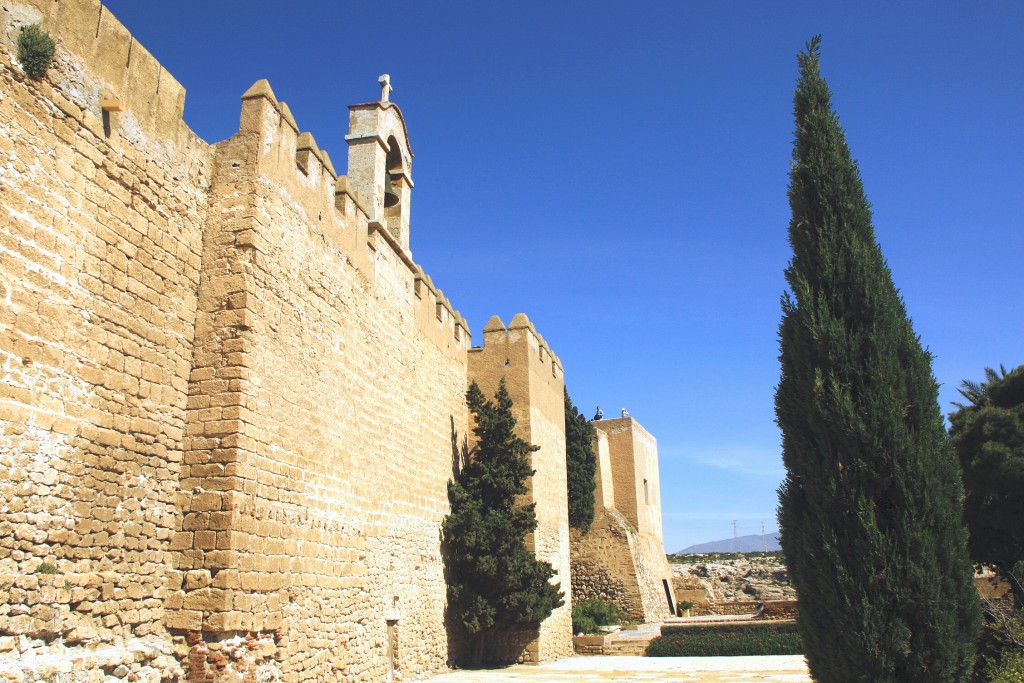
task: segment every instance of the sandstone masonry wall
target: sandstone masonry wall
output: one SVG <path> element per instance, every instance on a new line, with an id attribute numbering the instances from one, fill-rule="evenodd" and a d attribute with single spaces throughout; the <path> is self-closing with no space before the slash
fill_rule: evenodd
<path id="1" fill-rule="evenodd" d="M 470 335 L 460 313 L 411 258 L 408 228 L 412 154 L 401 110 L 387 100 L 350 107 L 348 177 L 338 176 L 329 157 L 262 80 L 243 95 L 238 134 L 212 147 L 195 136 L 181 120 L 185 91 L 96 0 L 0 0 L 0 380 L 0 674 L 27 681 L 62 674 L 75 683 L 107 674 L 134 681 L 337 680 L 412 680 L 444 668 L 453 648 L 444 625 L 445 585 L 439 543 L 455 450 L 467 438 L 466 388 L 471 354 L 484 387 L 496 388 L 495 353 L 511 363 L 510 382 L 527 438 L 539 445 L 531 491 L 541 525 L 529 543 L 558 570 L 568 603 L 543 624 L 524 657 L 534 661 L 572 654 L 561 365 L 524 316 L 500 334 L 504 345 L 469 353 Z M 37 21 L 57 39 L 57 61 L 44 80 L 28 81 L 12 57 L 19 27 Z M 401 202 L 384 209 L 385 170 Z"/>
<path id="2" fill-rule="evenodd" d="M 564 419 L 564 373 L 560 362 L 524 314 L 517 314 L 507 328 L 495 315 L 484 329 L 484 347 L 471 349 L 469 356 L 469 377 L 478 383 L 485 395 L 492 397 L 503 377 L 513 402 L 513 411 L 521 437 L 541 448 L 532 454 L 531 465 L 536 472 L 530 481 L 526 502 L 535 503 L 538 522 L 537 532 L 527 538 L 527 544 L 539 558 L 552 564 L 564 595 L 564 603 L 542 624 L 539 633 L 523 651 L 521 641 L 514 639 L 507 643 L 505 658 L 534 662 L 547 661 L 572 654 L 571 597 Z"/>
<path id="3" fill-rule="evenodd" d="M 175 499 L 182 448 L 211 157 L 210 149 L 180 121 L 185 92 L 98 2 L 2 2 L 0 52 L 0 408 L 0 660 L 9 657 L 13 636 L 78 643 L 134 642 L 144 637 L 159 641 L 142 660 L 148 664 L 167 647 L 162 600 L 171 539 L 176 527 Z M 39 21 L 58 38 L 57 60 L 45 80 L 29 81 L 13 58 L 20 25 Z M 100 99 L 122 98 L 126 111 L 104 115 Z"/>
<path id="4" fill-rule="evenodd" d="M 211 209 L 218 212 L 208 231 L 195 370 L 192 375 L 186 465 L 182 473 L 183 529 L 175 543 L 180 552 L 170 624 L 229 637 L 239 632 L 276 634 L 282 671 L 303 680 L 343 677 L 383 680 L 389 665 L 389 619 L 400 643 L 390 664 L 410 677 L 444 667 L 447 651 L 439 528 L 447 508 L 446 483 L 452 472 L 452 439 L 465 434 L 466 335 L 456 338 L 453 322 L 433 316 L 438 344 L 419 331 L 414 269 L 357 214 L 346 223 L 345 196 L 336 207 L 336 178 L 321 156 L 312 157 L 304 169 L 292 163 L 300 137 L 286 108 L 263 82 L 244 95 L 241 132 L 219 146 Z M 372 237 L 362 271 L 337 247 L 351 242 L 347 233 Z"/>

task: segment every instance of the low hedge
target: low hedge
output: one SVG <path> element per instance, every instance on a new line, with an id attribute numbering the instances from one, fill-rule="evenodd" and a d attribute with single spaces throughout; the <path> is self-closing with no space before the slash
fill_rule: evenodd
<path id="1" fill-rule="evenodd" d="M 795 623 L 747 623 L 743 624 L 711 624 L 704 626 L 662 627 L 662 635 L 651 641 L 646 652 L 646 656 L 738 656 L 803 654 L 803 648 Z"/>

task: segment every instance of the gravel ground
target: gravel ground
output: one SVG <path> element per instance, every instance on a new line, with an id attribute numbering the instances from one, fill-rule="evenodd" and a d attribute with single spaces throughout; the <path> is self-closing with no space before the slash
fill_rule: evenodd
<path id="1" fill-rule="evenodd" d="M 539 665 L 516 665 L 502 669 L 453 672 L 428 679 L 429 683 L 605 683 L 612 681 L 627 683 L 767 683 L 811 683 L 803 656 L 790 656 L 716 657 L 665 657 L 577 656 Z"/>

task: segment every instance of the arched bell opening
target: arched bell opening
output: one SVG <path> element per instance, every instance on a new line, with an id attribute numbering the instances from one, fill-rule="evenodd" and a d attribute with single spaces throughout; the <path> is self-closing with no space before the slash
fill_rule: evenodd
<path id="1" fill-rule="evenodd" d="M 405 249 L 409 249 L 408 232 L 409 202 L 411 187 L 402 148 L 395 136 L 391 135 L 387 140 L 387 148 L 385 164 L 384 213 L 384 221 L 389 231 Z"/>
<path id="2" fill-rule="evenodd" d="M 396 186 L 397 177 L 403 175 L 403 168 L 401 150 L 394 136 L 389 136 L 386 163 L 384 197 L 384 208 L 400 211 L 401 196 L 400 188 Z M 391 215 L 386 211 L 386 215 Z"/>

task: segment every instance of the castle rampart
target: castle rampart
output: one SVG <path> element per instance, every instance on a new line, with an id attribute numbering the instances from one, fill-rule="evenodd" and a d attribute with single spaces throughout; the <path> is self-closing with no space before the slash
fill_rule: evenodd
<path id="1" fill-rule="evenodd" d="M 1 0 L 4 21 L 0 53 L 0 192 L 0 467 L 0 659 L 46 653 L 58 673 L 72 667 L 125 671 L 141 680 L 188 677 L 198 682 L 276 671 L 289 680 L 385 680 L 391 670 L 410 680 L 445 667 L 449 652 L 440 539 L 454 447 L 467 433 L 466 390 L 471 356 L 482 362 L 492 351 L 470 352 L 469 327 L 408 251 L 412 155 L 403 117 L 387 100 L 350 108 L 348 176 L 338 176 L 332 161 L 263 80 L 242 95 L 239 132 L 214 146 L 199 139 L 181 120 L 185 90 L 94 0 Z M 541 525 L 530 543 L 557 568 L 569 599 L 561 364 L 523 315 L 502 333 L 515 360 L 516 402 L 532 441 L 541 445 L 532 485 Z M 57 61 L 41 81 L 26 80 L 12 57 L 19 27 L 37 21 L 58 40 Z M 535 661 L 571 653 L 568 605 L 546 622 L 529 657 Z M 19 635 L 30 649 L 12 655 Z"/>
<path id="2" fill-rule="evenodd" d="M 121 135 L 137 146 L 144 136 L 165 147 L 189 146 L 199 141 L 182 121 L 186 91 L 98 0 L 23 0 L 19 2 L 5 2 L 4 6 L 16 23 L 40 23 L 60 39 L 66 72 L 55 94 L 64 97 L 66 106 L 83 106 L 88 115 L 83 118 L 99 130 L 103 128 L 102 101 L 116 101 L 121 109 Z M 7 45 L 16 44 L 16 24 L 5 26 Z"/>
<path id="3" fill-rule="evenodd" d="M 527 661 L 543 661 L 571 654 L 571 593 L 567 504 L 564 411 L 564 373 L 560 362 L 525 315 L 521 313 L 515 316 L 507 328 L 496 315 L 484 326 L 484 347 L 471 349 L 469 356 L 469 378 L 477 382 L 486 396 L 493 396 L 503 378 L 511 397 L 519 435 L 541 449 L 532 454 L 531 464 L 535 472 L 530 481 L 526 501 L 535 504 L 538 523 L 537 531 L 526 541 L 539 558 L 552 564 L 564 593 L 564 602 L 541 627 L 539 634 L 522 654 L 516 653 Z"/>
<path id="4" fill-rule="evenodd" d="M 359 207 L 336 211 L 337 180 L 308 134 L 300 135 L 291 115 L 263 81 L 243 95 L 242 125 L 238 136 L 217 145 L 217 169 L 211 189 L 213 220 L 207 228 L 208 286 L 200 288 L 200 308 L 211 317 L 206 332 L 214 375 L 238 384 L 233 397 L 206 390 L 209 372 L 199 365 L 193 375 L 188 449 L 182 481 L 183 498 L 193 491 L 177 546 L 182 548 L 167 623 L 217 639 L 244 633 L 275 639 L 281 669 L 304 677 L 384 677 L 389 664 L 413 675 L 443 667 L 447 645 L 443 626 L 444 586 L 437 531 L 447 507 L 446 482 L 451 474 L 451 432 L 466 433 L 464 404 L 466 335 L 457 340 L 452 320 L 424 319 L 418 309 L 433 306 L 413 294 L 414 271 L 391 242 L 370 227 Z M 390 642 L 389 619 L 403 646 L 395 653 L 382 652 L 374 643 Z M 368 251 L 361 270 L 342 250 L 347 245 Z M 366 235 L 372 246 L 353 244 L 352 235 Z M 238 283 L 226 288 L 217 285 L 225 276 Z M 303 146 L 307 157 L 299 164 L 295 158 Z"/>
<path id="5" fill-rule="evenodd" d="M 179 120 L 184 92 L 98 3 L 70 2 L 5 3 L 0 54 L 0 214 L 0 444 L 0 596 L 0 634 L 62 639 L 70 644 L 131 639 L 149 642 L 154 656 L 166 648 L 163 602 L 171 539 L 179 523 L 176 497 L 186 421 L 186 406 L 212 159 L 210 150 Z M 40 21 L 59 37 L 58 59 L 46 80 L 26 80 L 11 58 L 19 24 Z M 132 101 L 119 114 L 104 114 L 102 100 Z"/>

